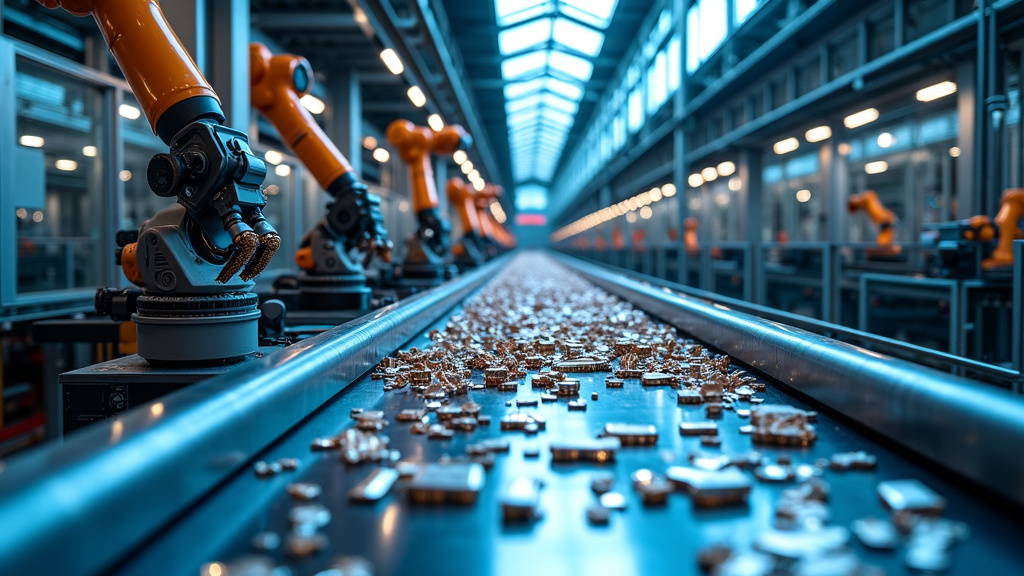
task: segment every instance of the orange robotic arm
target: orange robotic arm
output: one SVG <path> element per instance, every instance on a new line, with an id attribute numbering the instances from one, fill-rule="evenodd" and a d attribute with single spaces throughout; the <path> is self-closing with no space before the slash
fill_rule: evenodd
<path id="1" fill-rule="evenodd" d="M 479 235 L 480 231 L 480 223 L 476 207 L 476 200 L 475 195 L 472 191 L 461 178 L 453 178 L 448 180 L 446 190 L 449 200 L 456 209 L 459 214 L 465 235 Z"/>
<path id="2" fill-rule="evenodd" d="M 434 131 L 428 127 L 418 126 L 407 120 L 400 119 L 391 123 L 386 130 L 387 139 L 398 151 L 400 157 L 409 166 L 411 183 L 412 207 L 419 221 L 418 235 L 422 243 L 439 256 L 444 257 L 450 252 L 449 225 L 438 211 L 439 204 L 430 156 L 434 154 L 451 154 L 463 146 L 468 145 L 469 137 L 459 125 L 447 125 L 440 131 Z"/>
<path id="3" fill-rule="evenodd" d="M 997 245 L 990 255 L 981 263 L 984 269 L 1013 265 L 1013 241 L 1021 237 L 1021 232 L 1018 225 L 1024 213 L 1024 189 L 1009 189 L 1004 192 L 1001 201 L 1001 207 L 994 220 L 994 224 L 1000 230 Z"/>
<path id="4" fill-rule="evenodd" d="M 851 196 L 848 201 L 848 209 L 852 214 L 858 210 L 864 210 L 873 223 L 878 227 L 877 242 L 880 246 L 892 246 L 894 233 L 893 227 L 896 220 L 895 215 L 883 205 L 873 190 L 867 190 L 859 194 Z"/>
<path id="5" fill-rule="evenodd" d="M 265 199 L 260 188 L 267 171 L 264 162 L 252 154 L 245 134 L 223 126 L 224 115 L 218 98 L 164 18 L 157 0 L 36 0 L 49 8 L 61 7 L 78 16 L 93 16 L 156 134 L 171 147 L 169 153 L 153 156 L 147 171 L 148 184 L 157 195 L 176 198 L 187 213 L 179 228 L 190 230 L 178 240 L 171 238 L 171 212 L 144 225 L 139 237 L 151 232 L 160 238 L 151 238 L 149 248 L 131 242 L 118 255 L 129 279 L 155 293 L 211 293 L 220 290 L 209 285 L 227 284 L 238 271 L 246 282 L 267 267 L 281 240 L 262 214 Z M 151 249 L 159 249 L 165 259 L 172 259 L 182 269 L 171 277 L 149 265 L 156 260 Z M 206 269 L 212 266 L 219 270 L 215 278 L 207 278 Z"/>
<path id="6" fill-rule="evenodd" d="M 694 256 L 699 254 L 699 243 L 697 231 L 699 226 L 698 220 L 693 217 L 689 217 L 684 220 L 684 241 L 685 249 L 689 255 Z"/>
<path id="7" fill-rule="evenodd" d="M 284 140 L 318 181 L 319 185 L 336 199 L 328 207 L 328 214 L 323 222 L 335 240 L 342 239 L 345 250 L 356 248 L 368 254 L 367 259 L 377 252 L 386 262 L 390 260 L 391 243 L 384 228 L 380 207 L 380 198 L 368 192 L 367 187 L 356 177 L 350 164 L 302 105 L 299 99 L 313 88 L 313 75 L 311 67 L 305 58 L 292 55 L 272 55 L 267 46 L 252 42 L 250 49 L 251 102 L 276 128 Z M 318 267 L 310 245 L 301 248 L 296 258 L 301 268 L 311 271 Z M 331 254 L 326 259 L 336 260 Z"/>

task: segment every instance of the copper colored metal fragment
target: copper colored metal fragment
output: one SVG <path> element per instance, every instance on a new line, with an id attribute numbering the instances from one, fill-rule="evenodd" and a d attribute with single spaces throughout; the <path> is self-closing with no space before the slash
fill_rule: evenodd
<path id="1" fill-rule="evenodd" d="M 604 428 L 603 435 L 616 437 L 621 441 L 622 445 L 652 445 L 658 442 L 658 433 L 657 428 L 653 425 L 641 424 L 607 423 Z"/>
<path id="2" fill-rule="evenodd" d="M 568 403 L 568 411 L 584 411 L 588 408 L 585 400 L 580 399 L 576 400 L 573 400 Z"/>
<path id="3" fill-rule="evenodd" d="M 599 504 L 587 507 L 586 516 L 589 523 L 595 525 L 601 525 L 601 526 L 609 524 L 611 515 L 609 509 Z"/>
<path id="4" fill-rule="evenodd" d="M 609 462 L 614 460 L 617 452 L 621 447 L 621 443 L 617 437 L 591 439 L 587 438 L 582 439 L 552 442 L 550 448 L 553 462 L 578 461 Z"/>
<path id="5" fill-rule="evenodd" d="M 507 414 L 501 419 L 500 426 L 502 431 L 523 431 L 528 424 L 534 424 L 540 429 L 545 429 L 545 419 L 535 414 L 524 412 L 516 412 Z"/>
<path id="6" fill-rule="evenodd" d="M 644 386 L 672 386 L 677 384 L 678 380 L 676 376 L 659 372 L 645 372 L 641 378 L 641 384 Z"/>
<path id="7" fill-rule="evenodd" d="M 696 468 L 680 466 L 671 466 L 666 471 L 666 477 L 678 486 L 687 490 L 693 498 L 695 505 L 708 507 L 735 504 L 745 502 L 752 487 L 752 483 L 747 475 L 737 468 L 728 467 L 715 471 L 703 470 Z"/>
<path id="8" fill-rule="evenodd" d="M 699 391 L 688 389 L 681 389 L 677 391 L 677 403 L 683 405 L 695 405 L 703 403 L 703 398 Z"/>
<path id="9" fill-rule="evenodd" d="M 357 502 L 376 502 L 386 496 L 400 476 L 399 472 L 393 468 L 376 468 L 363 480 L 349 491 L 348 495 L 350 501 Z"/>
<path id="10" fill-rule="evenodd" d="M 553 364 L 554 369 L 564 373 L 589 372 L 596 372 L 611 371 L 610 363 L 606 360 L 583 358 L 568 360 Z"/>
<path id="11" fill-rule="evenodd" d="M 400 422 L 414 422 L 422 420 L 426 413 L 426 411 L 422 409 L 404 409 L 396 416 L 396 420 Z"/>
<path id="12" fill-rule="evenodd" d="M 540 515 L 539 506 L 541 485 L 538 480 L 528 477 L 519 477 L 514 479 L 502 495 L 500 500 L 503 518 L 503 522 L 526 522 L 536 520 Z"/>
<path id="13" fill-rule="evenodd" d="M 863 451 L 837 453 L 832 456 L 829 464 L 832 469 L 841 471 L 850 470 L 867 470 L 875 468 L 877 461 L 876 457 Z"/>
<path id="14" fill-rule="evenodd" d="M 408 484 L 406 493 L 411 502 L 419 505 L 458 504 L 467 505 L 475 502 L 485 483 L 485 469 L 480 463 L 452 463 L 450 464 L 427 464 L 418 476 Z"/>
<path id="15" fill-rule="evenodd" d="M 946 500 L 936 493 L 923 483 L 915 479 L 906 479 L 904 480 L 893 480 L 880 482 L 877 487 L 877 493 L 886 507 L 895 512 L 906 511 L 922 514 L 941 514 L 946 505 Z"/>
<path id="16" fill-rule="evenodd" d="M 760 405 L 751 411 L 751 424 L 754 428 L 752 438 L 755 443 L 772 444 L 787 446 L 808 446 L 816 440 L 817 436 L 813 427 L 807 421 L 806 414 L 803 410 L 787 405 Z"/>
<path id="17" fill-rule="evenodd" d="M 318 484 L 301 482 L 288 484 L 286 491 L 293 499 L 305 501 L 313 500 L 319 496 L 321 492 L 321 488 Z"/>
<path id="18" fill-rule="evenodd" d="M 617 378 L 606 378 L 605 380 L 606 388 L 622 388 L 624 384 L 622 379 Z"/>

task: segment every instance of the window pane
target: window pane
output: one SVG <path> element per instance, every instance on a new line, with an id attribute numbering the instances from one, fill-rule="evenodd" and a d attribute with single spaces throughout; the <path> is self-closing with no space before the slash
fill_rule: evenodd
<path id="1" fill-rule="evenodd" d="M 112 199 L 104 196 L 104 176 L 105 144 L 101 139 L 103 123 L 108 120 L 100 89 L 80 84 L 72 79 L 19 59 L 16 64 L 15 93 L 17 143 L 14 147 L 16 177 L 19 187 L 14 214 L 3 215 L 15 221 L 17 238 L 16 287 L 18 294 L 79 288 L 94 288 L 101 282 L 100 271 L 106 263 L 99 259 L 111 257 L 110 250 L 100 246 L 104 206 Z"/>
<path id="2" fill-rule="evenodd" d="M 539 44 L 548 42 L 552 36 L 552 24 L 550 19 L 542 19 L 533 21 L 499 32 L 498 37 L 499 49 L 502 54 L 511 54 Z"/>
<path id="3" fill-rule="evenodd" d="M 544 80 L 538 78 L 529 81 L 507 84 L 504 89 L 505 99 L 510 100 L 525 95 L 540 89 L 544 84 Z"/>
<path id="4" fill-rule="evenodd" d="M 552 69 L 566 74 L 583 82 L 589 81 L 593 70 L 593 64 L 587 60 L 577 56 L 558 51 L 553 51 L 550 55 L 549 64 Z"/>
<path id="5" fill-rule="evenodd" d="M 606 27 L 609 23 L 616 4 L 616 0 L 562 0 L 560 8 L 565 13 L 600 28 Z"/>
<path id="6" fill-rule="evenodd" d="M 551 77 L 545 80 L 545 88 L 570 100 L 579 101 L 582 97 L 583 93 L 583 89 L 580 85 Z"/>
<path id="7" fill-rule="evenodd" d="M 502 63 L 502 73 L 504 78 L 509 79 L 517 78 L 543 69 L 547 62 L 547 52 L 541 51 L 537 51 L 506 59 Z"/>
<path id="8" fill-rule="evenodd" d="M 554 30 L 553 37 L 555 41 L 590 56 L 597 56 L 603 44 L 604 37 L 602 33 L 573 21 L 563 18 L 557 18 L 554 23 Z"/>
<path id="9" fill-rule="evenodd" d="M 700 29 L 701 33 L 699 45 L 699 56 L 702 61 L 708 58 L 724 40 L 727 32 L 726 11 L 725 0 L 700 0 Z"/>
<path id="10" fill-rule="evenodd" d="M 759 0 L 735 0 L 735 4 L 736 24 L 742 24 L 756 8 Z"/>
<path id="11" fill-rule="evenodd" d="M 643 122 L 643 111 L 641 97 L 641 91 L 635 88 L 630 94 L 628 100 L 628 125 L 630 132 L 636 132 L 641 126 Z"/>
<path id="12" fill-rule="evenodd" d="M 526 20 L 536 15 L 543 14 L 548 8 L 550 4 L 548 0 L 495 0 L 495 7 L 497 19 L 499 26 L 505 26 Z"/>
<path id="13" fill-rule="evenodd" d="M 535 94 L 506 102 L 506 112 L 510 114 L 538 106 L 541 102 L 541 94 Z"/>
<path id="14" fill-rule="evenodd" d="M 681 47 L 681 43 L 678 36 L 674 36 L 667 46 L 667 89 L 669 93 L 673 93 L 678 89 L 680 80 L 681 70 L 680 53 Z"/>
<path id="15" fill-rule="evenodd" d="M 572 114 L 578 110 L 578 105 L 576 102 L 567 100 L 561 97 L 551 93 L 544 93 L 541 98 L 541 102 L 546 106 Z"/>
<path id="16" fill-rule="evenodd" d="M 687 72 L 692 74 L 698 68 L 701 61 L 698 51 L 700 37 L 699 4 L 696 4 L 689 9 L 687 16 Z"/>

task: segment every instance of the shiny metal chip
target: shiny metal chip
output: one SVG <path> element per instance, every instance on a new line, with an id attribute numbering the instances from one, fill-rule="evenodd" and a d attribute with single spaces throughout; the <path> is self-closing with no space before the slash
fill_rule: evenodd
<path id="1" fill-rule="evenodd" d="M 449 504 L 471 504 L 475 502 L 485 483 L 485 469 L 480 463 L 451 463 L 449 464 L 427 464 L 421 473 L 410 482 L 407 489 L 407 495 L 412 503 L 424 505 Z"/>
<path id="2" fill-rule="evenodd" d="M 385 497 L 400 476 L 399 471 L 393 468 L 376 468 L 362 481 L 350 490 L 348 494 L 350 501 L 357 502 L 375 502 Z"/>
<path id="3" fill-rule="evenodd" d="M 659 435 L 656 426 L 648 424 L 607 423 L 604 428 L 603 435 L 617 437 L 624 446 L 635 445 L 652 445 L 657 443 Z"/>
<path id="4" fill-rule="evenodd" d="M 553 442 L 549 445 L 553 461 L 557 462 L 580 461 L 590 461 L 600 463 L 614 461 L 617 450 L 621 448 L 621 443 L 619 439 L 614 437 L 592 439 L 586 438 L 575 440 Z"/>

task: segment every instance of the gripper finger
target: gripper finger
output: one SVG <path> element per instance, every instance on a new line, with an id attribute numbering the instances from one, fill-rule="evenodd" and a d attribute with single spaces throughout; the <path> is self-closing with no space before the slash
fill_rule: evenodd
<path id="1" fill-rule="evenodd" d="M 281 243 L 281 239 L 277 233 L 271 232 L 261 236 L 259 240 L 260 244 L 256 253 L 241 274 L 240 278 L 245 281 L 251 280 L 257 276 L 268 267 L 273 257 L 280 247 Z"/>
<path id="2" fill-rule="evenodd" d="M 218 275 L 216 281 L 220 283 L 226 283 L 246 264 L 250 261 L 260 245 L 259 237 L 252 230 L 246 230 L 237 235 L 233 241 L 236 249 Z"/>

